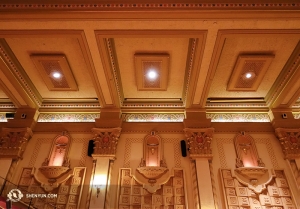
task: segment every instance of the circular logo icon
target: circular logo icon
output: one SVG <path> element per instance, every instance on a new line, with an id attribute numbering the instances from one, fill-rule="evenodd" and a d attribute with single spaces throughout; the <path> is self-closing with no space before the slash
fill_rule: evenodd
<path id="1" fill-rule="evenodd" d="M 12 189 L 8 194 L 7 196 L 9 200 L 13 201 L 11 202 L 16 202 L 20 201 L 23 196 L 22 192 L 18 189 Z"/>

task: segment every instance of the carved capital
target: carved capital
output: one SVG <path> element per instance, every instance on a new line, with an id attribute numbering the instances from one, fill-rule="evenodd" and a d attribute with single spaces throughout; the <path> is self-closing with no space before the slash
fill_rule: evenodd
<path id="1" fill-rule="evenodd" d="M 94 143 L 94 150 L 93 155 L 95 155 L 105 157 L 109 156 L 110 157 L 115 157 L 118 140 L 121 132 L 121 128 L 111 128 L 105 129 L 97 128 L 93 128 L 92 131 L 94 134 L 94 139 L 93 137 Z"/>
<path id="2" fill-rule="evenodd" d="M 276 127 L 275 132 L 279 140 L 284 154 L 286 159 L 293 159 L 300 158 L 300 129 L 289 129 L 281 128 L 277 128 Z"/>
<path id="3" fill-rule="evenodd" d="M 29 140 L 32 136 L 32 132 L 30 128 L 2 128 L 0 142 L 0 158 L 7 158 L 18 159 L 22 158 L 23 153 Z"/>
<path id="4" fill-rule="evenodd" d="M 211 159 L 212 158 L 212 154 L 211 143 L 213 135 L 214 129 L 212 128 L 199 129 L 185 128 L 184 130 L 188 145 L 188 148 L 190 155 L 191 158 L 207 158 Z"/>

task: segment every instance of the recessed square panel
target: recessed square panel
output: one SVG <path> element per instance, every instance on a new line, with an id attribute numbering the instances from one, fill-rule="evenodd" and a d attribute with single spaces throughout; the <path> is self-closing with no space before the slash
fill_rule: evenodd
<path id="1" fill-rule="evenodd" d="M 69 90 L 77 91 L 78 89 L 77 85 L 69 65 L 67 60 L 65 56 L 63 55 L 32 55 L 31 57 L 33 61 L 44 81 L 46 85 L 50 91 L 56 91 L 54 90 L 65 91 L 63 90 L 71 91 Z"/>
<path id="2" fill-rule="evenodd" d="M 228 91 L 256 91 L 258 88 L 264 76 L 270 65 L 272 60 L 275 57 L 272 55 L 240 55 L 237 60 L 236 63 L 235 67 L 230 78 L 227 88 Z"/>
<path id="3" fill-rule="evenodd" d="M 146 90 L 167 90 L 168 77 L 169 63 L 169 55 L 167 54 L 135 54 L 135 67 L 136 77 L 137 89 L 145 91 Z"/>

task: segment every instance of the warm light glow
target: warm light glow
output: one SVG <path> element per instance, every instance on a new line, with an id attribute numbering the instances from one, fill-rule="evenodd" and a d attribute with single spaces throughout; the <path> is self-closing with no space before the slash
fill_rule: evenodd
<path id="1" fill-rule="evenodd" d="M 243 79 L 252 79 L 256 76 L 254 72 L 248 72 L 244 74 L 243 74 L 242 78 L 243 76 Z"/>
<path id="2" fill-rule="evenodd" d="M 246 76 L 246 78 L 251 78 L 252 76 L 252 74 L 251 73 L 247 73 Z"/>
<path id="3" fill-rule="evenodd" d="M 93 185 L 100 188 L 101 187 L 105 186 L 107 183 L 107 176 L 103 174 L 97 174 L 94 176 Z"/>
<path id="4" fill-rule="evenodd" d="M 149 70 L 148 74 L 147 72 L 147 77 L 150 79 L 156 79 L 158 75 L 156 71 L 154 70 Z"/>
<path id="5" fill-rule="evenodd" d="M 57 72 L 52 72 L 51 75 L 53 78 L 57 79 L 61 78 L 62 74 L 61 76 L 61 73 Z"/>

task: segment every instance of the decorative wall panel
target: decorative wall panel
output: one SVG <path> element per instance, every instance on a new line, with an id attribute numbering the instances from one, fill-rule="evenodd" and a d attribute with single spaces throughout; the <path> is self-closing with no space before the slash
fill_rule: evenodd
<path id="1" fill-rule="evenodd" d="M 25 197 L 20 200 L 28 204 L 31 200 L 31 205 L 37 208 L 42 209 L 58 208 L 59 209 L 78 209 L 80 204 L 82 190 L 86 171 L 86 167 L 77 167 L 73 168 L 73 176 L 63 183 L 57 188 L 51 191 L 51 194 L 58 196 L 54 198 L 26 198 L 28 194 L 39 194 L 43 196 L 49 194 L 50 194 L 43 189 L 41 184 L 33 178 L 34 167 L 26 167 L 28 168 L 23 168 L 21 176 L 19 180 L 18 184 L 24 196 Z"/>
<path id="2" fill-rule="evenodd" d="M 268 184 L 266 189 L 259 193 L 255 192 L 247 187 L 243 184 L 239 182 L 234 173 L 231 169 L 220 169 L 222 184 L 223 194 L 225 198 L 225 203 L 226 209 L 296 209 L 291 192 L 290 188 L 283 170 L 275 170 L 274 172 L 275 176 Z"/>
<path id="3" fill-rule="evenodd" d="M 186 209 L 187 207 L 186 191 L 185 184 L 184 173 L 182 169 L 174 169 L 174 172 L 171 178 L 159 189 L 154 193 L 150 193 L 139 184 L 135 179 L 131 173 L 131 168 L 124 168 L 120 170 L 119 185 L 119 197 L 118 204 L 120 209 L 169 209 Z"/>

